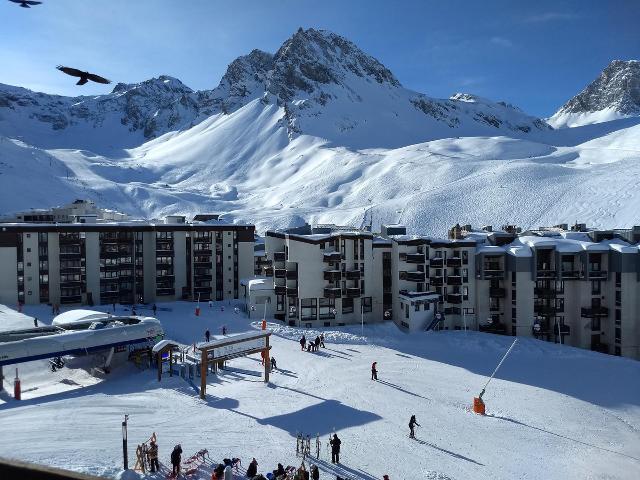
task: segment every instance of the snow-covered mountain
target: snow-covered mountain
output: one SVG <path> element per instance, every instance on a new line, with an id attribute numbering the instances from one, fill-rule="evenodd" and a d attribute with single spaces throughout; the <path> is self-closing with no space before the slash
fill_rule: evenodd
<path id="1" fill-rule="evenodd" d="M 231 63 L 216 89 L 195 92 L 173 78 L 164 76 L 134 85 L 118 84 L 109 95 L 69 98 L 36 93 L 16 87 L 0 86 L 0 208 L 3 212 L 62 203 L 81 197 L 145 218 L 175 213 L 228 212 L 230 217 L 257 223 L 259 229 L 296 225 L 303 221 L 353 223 L 403 221 L 414 231 L 441 235 L 451 223 L 516 223 L 525 227 L 579 219 L 605 227 L 637 223 L 640 118 L 634 117 L 592 125 L 554 130 L 545 121 L 528 115 L 511 105 L 463 93 L 439 100 L 405 88 L 387 68 L 346 39 L 329 32 L 310 29 L 297 31 L 275 54 L 255 50 Z"/>
<path id="2" fill-rule="evenodd" d="M 614 60 L 604 69 L 600 75 L 581 92 L 566 103 L 548 120 L 555 127 L 576 126 L 602 122 L 632 116 L 640 116 L 640 61 L 636 60 L 623 61 L 619 60 Z"/>

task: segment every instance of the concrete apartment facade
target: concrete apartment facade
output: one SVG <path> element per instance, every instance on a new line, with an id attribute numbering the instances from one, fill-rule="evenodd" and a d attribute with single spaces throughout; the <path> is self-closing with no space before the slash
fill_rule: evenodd
<path id="1" fill-rule="evenodd" d="M 235 225 L 218 222 L 188 223 L 182 216 L 170 216 L 159 222 L 130 221 L 124 222 L 88 222 L 64 223 L 0 223 L 0 302 L 10 305 L 23 304 L 99 304 L 173 301 L 180 299 L 222 300 L 238 298 L 240 279 L 254 275 L 253 247 L 254 243 L 254 227 L 250 225 Z"/>
<path id="2" fill-rule="evenodd" d="M 375 265 L 382 265 L 382 256 L 373 258 L 373 235 L 368 232 L 334 232 L 325 234 L 301 235 L 270 231 L 265 235 L 265 247 L 267 266 L 263 267 L 263 272 L 273 286 L 273 293 L 267 305 L 267 314 L 277 319 L 285 321 L 292 325 L 314 327 L 383 321 L 382 275 Z M 262 281 L 255 296 L 261 300 L 249 300 L 247 307 L 250 312 L 254 310 L 261 314 L 266 296 Z"/>

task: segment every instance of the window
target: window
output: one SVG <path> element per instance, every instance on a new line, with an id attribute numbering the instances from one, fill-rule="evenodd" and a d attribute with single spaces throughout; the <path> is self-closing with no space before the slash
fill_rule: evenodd
<path id="1" fill-rule="evenodd" d="M 601 322 L 600 318 L 593 318 L 591 324 L 591 330 L 594 331 L 600 331 L 601 329 Z"/>
<path id="2" fill-rule="evenodd" d="M 621 306 L 622 302 L 621 297 L 621 291 L 617 290 L 615 293 L 615 302 L 616 306 Z"/>
<path id="3" fill-rule="evenodd" d="M 468 300 L 468 287 L 464 286 L 463 289 L 463 300 Z"/>
<path id="4" fill-rule="evenodd" d="M 592 286 L 592 295 L 600 295 L 601 293 L 601 281 L 599 280 L 594 280 L 591 282 Z"/>
<path id="5" fill-rule="evenodd" d="M 372 297 L 366 297 L 362 298 L 362 305 L 363 311 L 364 313 L 368 313 L 372 312 Z"/>
<path id="6" fill-rule="evenodd" d="M 276 300 L 277 298 L 276 306 L 277 304 L 276 309 L 278 311 L 283 311 L 284 309 L 284 295 L 277 295 Z"/>
<path id="7" fill-rule="evenodd" d="M 416 302 L 415 305 L 415 311 L 418 312 L 420 311 L 420 303 Z"/>
<path id="8" fill-rule="evenodd" d="M 467 315 L 473 315 L 474 313 L 474 308 L 464 308 L 463 311 L 464 314 Z"/>
<path id="9" fill-rule="evenodd" d="M 26 235 L 27 238 L 30 238 L 31 236 L 30 232 L 29 234 L 28 232 Z"/>
<path id="10" fill-rule="evenodd" d="M 317 298 L 306 298 L 300 300 L 301 306 L 301 320 L 315 320 L 317 317 Z"/>
<path id="11" fill-rule="evenodd" d="M 462 281 L 465 283 L 469 282 L 468 281 L 468 269 L 464 268 L 463 270 L 462 268 L 462 277 L 463 277 Z"/>
<path id="12" fill-rule="evenodd" d="M 516 281 L 516 273 L 514 270 L 511 274 L 511 280 L 514 285 L 515 285 Z"/>
<path id="13" fill-rule="evenodd" d="M 320 319 L 335 319 L 335 299 L 331 298 L 319 298 L 319 313 Z"/>
<path id="14" fill-rule="evenodd" d="M 409 317 L 409 305 L 407 305 L 407 308 L 405 310 L 405 318 L 408 319 Z"/>
<path id="15" fill-rule="evenodd" d="M 616 287 L 621 287 L 621 272 L 616 272 L 615 275 L 615 279 Z"/>
<path id="16" fill-rule="evenodd" d="M 615 318 L 616 324 L 619 324 L 621 321 L 621 310 L 619 309 L 615 309 Z"/>
<path id="17" fill-rule="evenodd" d="M 468 251 L 464 250 L 462 252 L 462 263 L 465 265 L 469 264 L 468 263 Z"/>
<path id="18" fill-rule="evenodd" d="M 360 282 L 360 291 L 361 295 L 364 295 L 365 293 L 365 282 L 366 281 L 362 280 Z"/>
<path id="19" fill-rule="evenodd" d="M 353 298 L 343 298 L 342 301 L 342 313 L 344 314 L 349 313 L 353 313 L 354 309 L 354 302 Z"/>
<path id="20" fill-rule="evenodd" d="M 615 330 L 615 342 L 617 343 L 621 343 L 621 329 L 620 327 L 616 327 Z"/>
<path id="21" fill-rule="evenodd" d="M 31 248 L 29 246 L 26 250 L 27 252 L 31 252 Z"/>

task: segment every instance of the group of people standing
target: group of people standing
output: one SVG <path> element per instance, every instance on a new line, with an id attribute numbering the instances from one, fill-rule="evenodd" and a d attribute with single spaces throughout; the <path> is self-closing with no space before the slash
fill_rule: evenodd
<path id="1" fill-rule="evenodd" d="M 324 339 L 324 335 L 320 334 L 319 336 L 316 336 L 315 340 L 311 341 L 307 341 L 305 334 L 300 338 L 299 342 L 301 346 L 302 351 L 306 350 L 311 352 L 318 351 L 319 347 L 325 348 Z"/>

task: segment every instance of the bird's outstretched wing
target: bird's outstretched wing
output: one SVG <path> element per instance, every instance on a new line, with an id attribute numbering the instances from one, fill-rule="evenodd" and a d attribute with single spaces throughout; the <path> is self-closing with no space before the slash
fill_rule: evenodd
<path id="1" fill-rule="evenodd" d="M 82 77 L 84 74 L 84 72 L 74 68 L 58 65 L 56 68 L 66 74 L 72 76 L 78 77 Z"/>
<path id="2" fill-rule="evenodd" d="M 109 84 L 112 82 L 111 81 L 98 75 L 89 73 L 87 76 L 87 78 L 92 81 L 95 82 L 103 84 Z"/>
<path id="3" fill-rule="evenodd" d="M 24 3 L 31 5 L 38 5 L 43 3 L 41 1 L 29 0 L 24 0 Z"/>

